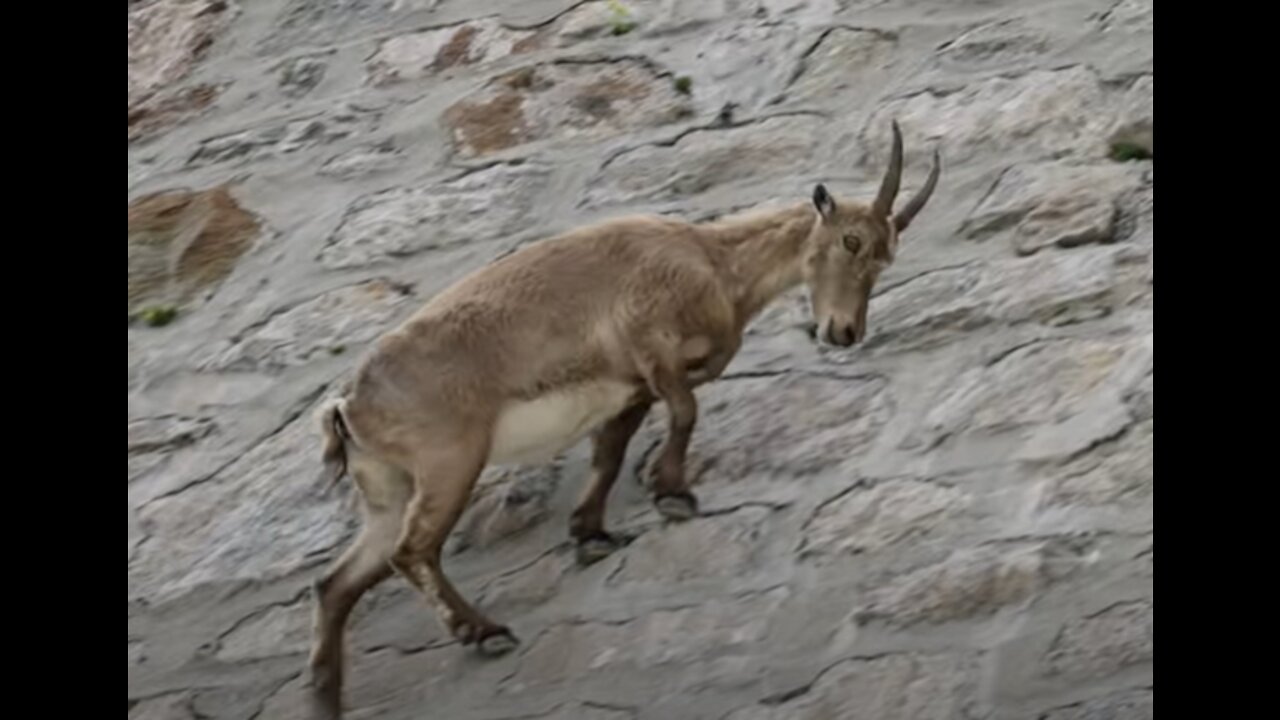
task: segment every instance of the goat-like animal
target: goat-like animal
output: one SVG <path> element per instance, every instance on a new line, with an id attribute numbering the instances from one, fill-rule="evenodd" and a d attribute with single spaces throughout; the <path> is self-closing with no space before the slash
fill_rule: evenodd
<path id="1" fill-rule="evenodd" d="M 582 228 L 531 245 L 480 270 L 442 292 L 376 344 L 342 394 L 321 407 L 325 470 L 334 481 L 346 472 L 355 478 L 363 505 L 364 527 L 357 540 L 317 583 L 311 689 L 320 717 L 340 717 L 344 626 L 360 595 L 398 571 L 427 598 L 455 638 L 494 656 L 516 647 L 515 636 L 468 604 L 442 571 L 441 549 L 486 465 L 547 460 L 594 431 L 593 474 L 568 523 L 582 563 L 599 560 L 617 547 L 604 526 L 606 500 L 630 440 L 655 401 L 666 403 L 670 430 L 655 464 L 653 491 L 657 510 L 668 519 L 685 520 L 697 515 L 697 501 L 685 482 L 684 460 L 697 415 L 694 387 L 718 377 L 739 349 L 746 324 L 771 301 L 802 282 L 808 284 L 818 339 L 843 347 L 862 340 L 867 330 L 867 305 L 877 276 L 895 259 L 899 236 L 930 198 L 940 174 L 937 153 L 922 189 L 895 213 L 903 162 L 902 136 L 895 121 L 890 164 L 873 203 L 837 202 L 822 184 L 815 187 L 810 202 L 698 224 L 660 217 L 629 217 Z"/>

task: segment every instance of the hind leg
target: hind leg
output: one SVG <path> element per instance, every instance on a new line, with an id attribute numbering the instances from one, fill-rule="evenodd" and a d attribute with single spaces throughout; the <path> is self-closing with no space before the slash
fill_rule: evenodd
<path id="1" fill-rule="evenodd" d="M 409 500 L 411 485 L 408 475 L 388 466 L 365 459 L 353 459 L 352 474 L 359 485 L 365 523 L 359 536 L 341 557 L 315 584 L 314 593 L 316 601 L 313 620 L 313 646 L 309 664 L 314 715 L 319 719 L 335 720 L 341 716 L 341 704 L 345 627 L 350 613 L 361 596 L 394 573 L 389 563 L 403 523 L 404 512 Z"/>
<path id="2" fill-rule="evenodd" d="M 477 479 L 485 464 L 488 450 L 488 437 L 478 433 L 456 435 L 446 442 L 419 451 L 415 459 L 414 491 L 391 564 L 414 585 L 436 609 L 443 625 L 464 645 L 476 644 L 483 653 L 498 656 L 515 648 L 517 641 L 507 628 L 488 619 L 466 601 L 445 575 L 441 561 L 441 553 L 444 543 L 463 511 Z"/>
<path id="3" fill-rule="evenodd" d="M 686 452 L 696 423 L 698 407 L 696 398 L 682 366 L 660 363 L 651 366 L 648 379 L 654 393 L 666 403 L 668 414 L 668 433 L 655 464 L 654 497 L 656 509 L 667 519 L 680 521 L 690 519 L 698 514 L 697 497 L 689 490 L 685 473 Z"/>

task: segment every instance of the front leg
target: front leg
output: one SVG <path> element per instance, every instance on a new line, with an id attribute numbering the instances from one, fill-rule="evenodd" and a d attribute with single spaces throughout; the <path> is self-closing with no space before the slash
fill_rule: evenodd
<path id="1" fill-rule="evenodd" d="M 700 337 L 693 341 L 684 343 L 682 349 L 685 360 L 684 365 L 687 384 L 692 388 L 719 378 L 736 354 L 740 346 L 740 338 L 730 332 L 710 340 L 705 337 Z"/>
<path id="2" fill-rule="evenodd" d="M 604 518 L 608 494 L 618 476 L 630 441 L 646 415 L 651 403 L 648 399 L 629 408 L 610 420 L 598 431 L 593 440 L 592 478 L 571 516 L 570 533 L 576 542 L 578 563 L 588 565 L 601 559 L 617 549 L 617 542 L 604 528 Z"/>
<path id="3" fill-rule="evenodd" d="M 698 507 L 696 496 L 688 489 L 685 473 L 685 462 L 688 446 L 697 418 L 697 402 L 683 365 L 655 367 L 650 382 L 655 395 L 662 399 L 668 408 L 669 428 L 667 437 L 657 461 L 654 488 L 655 507 L 665 518 L 678 521 L 687 520 L 697 515 Z"/>

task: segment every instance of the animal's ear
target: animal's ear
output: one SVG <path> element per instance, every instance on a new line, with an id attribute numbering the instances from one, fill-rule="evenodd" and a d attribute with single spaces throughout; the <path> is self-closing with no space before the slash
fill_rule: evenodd
<path id="1" fill-rule="evenodd" d="M 829 219 L 834 213 L 836 208 L 834 199 L 822 183 L 815 186 L 813 193 L 813 202 L 817 210 L 824 218 Z"/>

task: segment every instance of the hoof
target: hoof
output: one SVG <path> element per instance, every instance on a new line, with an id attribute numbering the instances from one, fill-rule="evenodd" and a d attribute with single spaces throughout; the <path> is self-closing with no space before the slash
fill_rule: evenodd
<path id="1" fill-rule="evenodd" d="M 509 653 L 518 647 L 519 641 L 507 628 L 496 628 L 478 641 L 478 649 L 481 654 L 488 657 L 498 657 Z"/>
<path id="2" fill-rule="evenodd" d="M 696 497 L 689 492 L 663 495 L 656 498 L 655 505 L 659 513 L 669 520 L 678 521 L 685 521 L 697 516 L 698 512 Z"/>
<path id="3" fill-rule="evenodd" d="M 342 716 L 340 690 L 337 684 L 337 679 L 332 672 L 321 670 L 312 669 L 308 682 L 309 686 L 310 716 L 311 720 L 340 720 Z"/>
<path id="4" fill-rule="evenodd" d="M 340 707 L 335 706 L 321 700 L 313 700 L 311 709 L 310 720 L 342 720 L 342 713 Z"/>
<path id="5" fill-rule="evenodd" d="M 579 565 L 587 566 L 599 561 L 616 551 L 619 547 L 619 543 L 607 533 L 599 532 L 578 541 L 576 549 L 576 558 Z"/>

